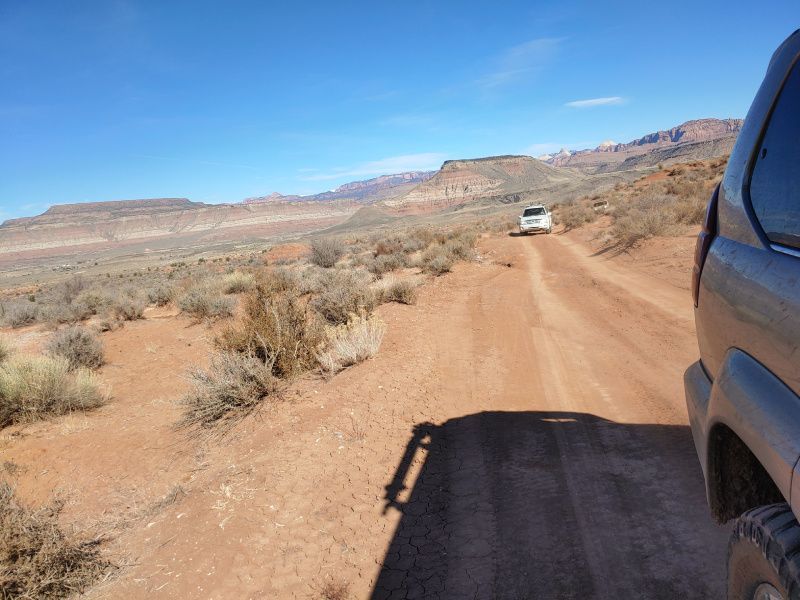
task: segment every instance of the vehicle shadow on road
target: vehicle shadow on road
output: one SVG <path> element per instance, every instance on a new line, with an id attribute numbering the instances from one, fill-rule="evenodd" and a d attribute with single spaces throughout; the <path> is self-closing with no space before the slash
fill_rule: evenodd
<path id="1" fill-rule="evenodd" d="M 446 421 L 443 425 L 424 423 L 415 427 L 385 494 L 385 512 L 399 510 L 401 517 L 372 591 L 372 599 L 403 598 L 723 598 L 726 530 L 713 524 L 705 504 L 702 478 L 687 426 L 619 424 L 588 414 L 564 412 L 484 412 Z"/>

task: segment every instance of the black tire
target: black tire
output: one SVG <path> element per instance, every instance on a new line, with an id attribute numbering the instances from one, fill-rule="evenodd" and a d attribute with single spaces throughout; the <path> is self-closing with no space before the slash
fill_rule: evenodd
<path id="1" fill-rule="evenodd" d="M 551 228 L 548 228 L 546 231 L 547 234 L 550 234 L 552 230 Z"/>
<path id="2" fill-rule="evenodd" d="M 786 502 L 759 507 L 746 512 L 737 520 L 730 538 L 728 550 L 728 600 L 754 600 L 755 591 L 764 584 L 770 585 L 786 600 L 800 600 L 800 525 Z"/>

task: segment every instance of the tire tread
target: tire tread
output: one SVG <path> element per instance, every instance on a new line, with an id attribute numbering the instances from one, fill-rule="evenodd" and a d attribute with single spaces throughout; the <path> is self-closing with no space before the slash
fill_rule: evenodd
<path id="1" fill-rule="evenodd" d="M 788 593 L 791 600 L 800 600 L 800 525 L 786 502 L 758 507 L 746 512 L 737 520 L 731 536 L 729 549 L 739 541 L 748 541 L 758 547 L 762 554 L 778 575 L 780 582 Z"/>

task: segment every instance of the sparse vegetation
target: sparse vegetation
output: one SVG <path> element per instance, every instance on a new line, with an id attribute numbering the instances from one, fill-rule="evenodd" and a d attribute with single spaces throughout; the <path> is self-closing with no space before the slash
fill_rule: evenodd
<path id="1" fill-rule="evenodd" d="M 147 293 L 148 299 L 150 303 L 160 307 L 166 306 L 174 299 L 175 291 L 173 287 L 164 283 L 160 283 L 150 288 Z"/>
<path id="2" fill-rule="evenodd" d="M 424 272 L 438 276 L 451 272 L 454 263 L 453 259 L 442 247 L 431 248 L 423 254 L 422 263 L 422 268 Z"/>
<path id="3" fill-rule="evenodd" d="M 104 364 L 104 353 L 102 344 L 92 332 L 82 326 L 73 326 L 55 333 L 47 345 L 47 352 L 50 356 L 65 358 L 68 362 L 69 368 L 73 370 L 81 368 L 96 369 Z"/>
<path id="4" fill-rule="evenodd" d="M 246 292 L 252 289 L 255 285 L 255 278 L 252 274 L 239 271 L 235 271 L 226 275 L 223 280 L 222 285 L 223 292 L 227 294 L 237 294 Z"/>
<path id="5" fill-rule="evenodd" d="M 357 364 L 372 357 L 377 353 L 382 341 L 386 327 L 384 323 L 375 317 L 354 316 L 348 323 L 328 329 L 328 341 L 325 350 L 319 354 L 318 359 L 323 370 L 331 375 L 346 367 Z"/>
<path id="6" fill-rule="evenodd" d="M 235 299 L 223 295 L 219 289 L 207 283 L 203 282 L 192 287 L 178 300 L 178 306 L 182 312 L 191 316 L 198 320 L 223 318 L 232 316 L 235 308 Z"/>
<path id="7" fill-rule="evenodd" d="M 293 292 L 273 294 L 259 286 L 244 298 L 244 315 L 241 323 L 224 330 L 215 342 L 221 350 L 255 356 L 263 363 L 271 365 L 271 374 L 281 378 L 290 378 L 316 366 L 315 352 L 324 340 L 324 333 L 321 324 L 305 302 Z"/>
<path id="8" fill-rule="evenodd" d="M 5 323 L 13 328 L 18 328 L 35 322 L 38 316 L 39 310 L 37 305 L 31 302 L 21 301 L 3 307 L 3 318 Z"/>
<path id="9" fill-rule="evenodd" d="M 329 322 L 333 324 L 341 324 L 346 323 L 352 314 L 370 314 L 377 304 L 376 294 L 370 287 L 369 275 L 364 276 L 363 271 L 342 270 L 325 273 L 322 278 L 322 291 L 311 301 L 311 305 Z"/>
<path id="10" fill-rule="evenodd" d="M 0 428 L 11 424 L 42 419 L 52 415 L 60 415 L 73 411 L 95 408 L 105 403 L 105 395 L 100 389 L 93 375 L 86 369 L 71 370 L 69 361 L 62 357 L 52 357 L 44 356 L 36 357 L 14 356 L 0 365 Z"/>
<path id="11" fill-rule="evenodd" d="M 205 427 L 213 426 L 223 420 L 244 416 L 255 408 L 262 400 L 278 391 L 278 381 L 272 373 L 273 367 L 271 360 L 266 362 L 254 354 L 243 352 L 224 351 L 213 354 L 208 370 L 197 369 L 190 373 L 191 389 L 184 399 L 186 411 L 182 424 L 186 426 L 199 425 Z"/>
<path id="12" fill-rule="evenodd" d="M 575 204 L 560 207 L 559 216 L 566 229 L 573 229 L 593 220 L 596 213 L 586 206 L 590 202 L 608 200 L 613 221 L 610 227 L 610 235 L 614 242 L 621 247 L 629 247 L 654 236 L 673 235 L 680 233 L 686 225 L 701 224 L 707 203 L 714 187 L 720 179 L 727 163 L 727 156 L 705 161 L 698 161 L 662 168 L 659 172 L 627 184 L 617 184 L 613 190 L 578 200 Z"/>
<path id="13" fill-rule="evenodd" d="M 59 526 L 59 515 L 63 507 L 63 502 L 57 501 L 37 510 L 25 506 L 18 500 L 12 487 L 6 483 L 0 483 L 0 593 L 3 598 L 31 599 L 36 598 L 48 599 L 63 598 L 83 592 L 113 566 L 100 555 L 101 539 L 79 539 L 74 534 L 66 532 Z"/>
<path id="14" fill-rule="evenodd" d="M 134 321 L 144 318 L 144 311 L 146 307 L 146 303 L 143 299 L 136 297 L 131 297 L 128 295 L 120 295 L 112 300 L 112 312 L 116 319 L 123 321 Z"/>
<path id="15" fill-rule="evenodd" d="M 319 238 L 311 241 L 311 253 L 310 258 L 312 263 L 324 268 L 332 268 L 336 263 L 345 253 L 345 246 L 343 242 L 336 238 Z"/>
<path id="16" fill-rule="evenodd" d="M 378 276 L 382 276 L 387 273 L 405 267 L 407 262 L 405 255 L 401 252 L 386 254 L 380 254 L 374 257 L 367 265 L 368 270 L 372 273 Z"/>
<path id="17" fill-rule="evenodd" d="M 395 302 L 410 305 L 416 303 L 417 293 L 417 282 L 408 279 L 398 280 L 391 279 L 378 288 L 381 302 Z"/>
<path id="18" fill-rule="evenodd" d="M 576 203 L 560 206 L 557 214 L 559 223 L 563 225 L 566 231 L 571 230 L 592 222 L 597 218 L 597 214 L 582 202 L 576 202 Z"/>
<path id="19" fill-rule="evenodd" d="M 13 348 L 6 338 L 0 337 L 0 365 L 7 360 L 13 353 Z"/>
<path id="20" fill-rule="evenodd" d="M 327 579 L 322 585 L 319 590 L 320 600 L 349 600 L 351 597 L 349 583 L 343 580 L 335 579 Z"/>

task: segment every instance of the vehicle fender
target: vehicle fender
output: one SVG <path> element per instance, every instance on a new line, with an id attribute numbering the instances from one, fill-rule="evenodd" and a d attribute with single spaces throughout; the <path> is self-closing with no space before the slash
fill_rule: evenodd
<path id="1" fill-rule="evenodd" d="M 713 384 L 709 401 L 707 428 L 709 435 L 715 426 L 723 424 L 731 429 L 749 449 L 770 476 L 784 497 L 792 506 L 794 513 L 799 514 L 795 505 L 800 498 L 792 495 L 792 482 L 794 470 L 800 453 L 800 398 L 754 358 L 738 349 L 730 349 L 726 354 L 721 368 Z"/>

